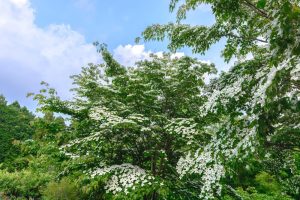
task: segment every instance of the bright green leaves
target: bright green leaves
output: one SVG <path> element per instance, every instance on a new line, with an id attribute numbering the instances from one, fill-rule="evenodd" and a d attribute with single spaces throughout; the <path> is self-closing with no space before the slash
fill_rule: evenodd
<path id="1" fill-rule="evenodd" d="M 96 42 L 93 44 L 97 47 L 97 51 L 100 53 L 101 53 L 103 59 L 106 65 L 105 66 L 105 72 L 108 78 L 109 77 L 114 77 L 119 75 L 123 75 L 126 71 L 126 69 L 117 62 L 108 51 L 107 48 L 106 44 L 100 44 L 97 42 Z"/>
<path id="2" fill-rule="evenodd" d="M 226 46 L 222 55 L 227 62 L 234 57 L 240 58 L 250 53 L 256 56 L 268 54 L 272 59 L 274 64 L 277 64 L 285 59 L 284 57 L 292 54 L 299 55 L 299 34 L 298 29 L 300 20 L 299 15 L 299 4 L 284 0 L 277 1 L 273 0 L 260 0 L 256 2 L 245 0 L 223 0 L 219 1 L 187 0 L 181 4 L 177 1 L 171 1 L 170 8 L 171 11 L 175 10 L 179 4 L 176 24 L 169 23 L 168 25 L 153 25 L 149 27 L 142 33 L 143 37 L 146 41 L 151 40 L 163 40 L 166 36 L 170 41 L 169 48 L 174 51 L 184 46 L 191 47 L 194 53 L 204 53 L 212 45 L 218 42 L 223 38 L 227 38 Z M 209 4 L 216 18 L 215 23 L 211 26 L 202 26 L 200 25 L 192 26 L 181 24 L 181 20 L 185 18 L 188 11 L 196 8 L 203 3 Z"/>
<path id="3" fill-rule="evenodd" d="M 167 37 L 170 41 L 168 48 L 173 52 L 182 47 L 186 46 L 191 47 L 194 53 L 203 53 L 213 44 L 219 40 L 225 35 L 222 33 L 218 33 L 217 31 L 219 27 L 217 25 L 213 27 L 209 28 L 204 26 L 195 26 L 193 27 L 189 25 L 181 24 L 175 24 L 171 23 L 166 25 L 154 25 L 149 27 L 143 32 L 143 36 L 146 41 L 154 39 L 157 40 L 162 40 Z"/>
<path id="4" fill-rule="evenodd" d="M 17 146 L 12 143 L 15 141 L 17 141 L 31 138 L 34 132 L 34 130 L 30 123 L 34 118 L 33 114 L 28 111 L 26 107 L 21 107 L 18 102 L 14 102 L 8 105 L 4 97 L 5 96 L 0 95 L 0 153 L 1 151 L 0 158 L 0 163 L 4 162 L 6 158 L 7 159 L 12 159 L 18 154 L 20 150 Z"/>
<path id="5" fill-rule="evenodd" d="M 259 0 L 257 3 L 257 8 L 262 9 L 264 9 L 266 5 L 267 1 L 268 0 Z"/>

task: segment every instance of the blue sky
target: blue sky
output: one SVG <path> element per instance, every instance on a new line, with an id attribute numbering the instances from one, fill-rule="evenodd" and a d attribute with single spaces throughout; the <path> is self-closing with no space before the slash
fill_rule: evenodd
<path id="1" fill-rule="evenodd" d="M 132 44 L 134 40 L 148 25 L 156 23 L 164 24 L 175 20 L 175 14 L 169 12 L 168 8 L 169 4 L 169 0 L 126 0 L 128 1 L 120 0 L 62 0 L 32 0 L 32 6 L 36 11 L 36 24 L 40 26 L 44 27 L 50 24 L 69 24 L 73 30 L 78 31 L 86 37 L 87 42 L 92 42 L 96 40 L 109 44 L 112 48 L 121 44 Z M 196 12 L 190 13 L 188 22 L 191 23 L 212 24 L 214 19 L 208 6 L 203 6 Z M 165 45 L 157 44 L 145 44 L 152 50 L 165 50 Z"/>
<path id="2" fill-rule="evenodd" d="M 149 42 L 138 45 L 134 44 L 134 39 L 149 25 L 156 23 L 163 24 L 175 20 L 175 14 L 168 11 L 169 0 L 113 0 L 0 0 L 0 93 L 4 94 L 8 101 L 18 100 L 23 105 L 27 106 L 33 110 L 36 104 L 31 100 L 25 97 L 27 92 L 36 92 L 41 88 L 39 84 L 43 79 L 57 89 L 61 96 L 65 98 L 70 97 L 71 80 L 69 76 L 80 72 L 80 68 L 90 62 L 101 62 L 101 58 L 97 54 L 92 44 L 95 41 L 106 43 L 113 54 L 123 65 L 132 65 L 135 61 L 148 58 L 150 52 L 157 52 L 166 51 L 167 42 Z M 220 70 L 228 67 L 219 56 L 223 45 L 219 43 L 209 50 L 206 55 L 192 55 L 188 47 L 179 51 L 202 60 L 214 62 Z M 189 14 L 185 23 L 211 25 L 214 21 L 209 7 L 204 5 Z"/>

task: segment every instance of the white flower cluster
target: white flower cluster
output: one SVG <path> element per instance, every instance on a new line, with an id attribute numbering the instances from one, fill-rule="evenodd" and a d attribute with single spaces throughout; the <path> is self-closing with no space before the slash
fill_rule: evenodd
<path id="1" fill-rule="evenodd" d="M 134 123 L 133 121 L 124 119 L 124 118 L 117 115 L 116 112 L 114 112 L 107 108 L 103 106 L 99 106 L 92 108 L 90 111 L 89 117 L 94 120 L 102 122 L 100 126 L 100 128 L 112 127 L 118 124 L 123 123 Z"/>
<path id="2" fill-rule="evenodd" d="M 259 105 L 263 106 L 265 105 L 266 91 L 270 85 L 271 85 L 274 78 L 277 72 L 277 68 L 273 67 L 272 67 L 269 72 L 265 77 L 265 79 L 262 78 L 259 83 L 257 87 L 255 88 L 254 89 L 255 92 L 253 92 L 254 96 L 253 95 L 253 99 L 251 103 L 252 105 L 251 107 L 256 105 L 257 104 L 261 104 Z"/>
<path id="3" fill-rule="evenodd" d="M 212 138 L 211 142 L 202 149 L 198 149 L 193 155 L 190 151 L 185 157 L 180 158 L 177 164 L 176 170 L 180 174 L 180 178 L 181 178 L 188 174 L 197 174 L 201 175 L 202 184 L 200 198 L 205 199 L 212 199 L 214 193 L 220 194 L 222 187 L 220 183 L 221 178 L 223 178 L 225 174 L 225 168 L 226 164 L 231 162 L 234 159 L 241 157 L 246 157 L 248 153 L 253 151 L 256 144 L 256 125 L 252 128 L 248 128 L 248 124 L 257 119 L 254 115 L 254 117 L 240 120 L 245 120 L 244 127 L 240 128 L 236 128 L 235 126 L 230 126 L 230 122 L 223 123 L 226 128 L 222 133 L 217 134 Z M 238 155 L 240 151 L 243 151 L 242 155 Z M 237 130 L 239 132 L 236 134 Z"/>
<path id="4" fill-rule="evenodd" d="M 93 178 L 97 176 L 102 176 L 109 173 L 111 176 L 109 180 L 107 182 L 105 188 L 106 192 L 109 193 L 116 194 L 120 192 L 125 192 L 123 193 L 128 194 L 130 190 L 134 190 L 140 187 L 143 187 L 150 186 L 156 182 L 154 177 L 146 173 L 145 170 L 141 169 L 140 167 L 125 163 L 125 164 L 118 165 L 114 165 L 109 167 L 99 168 L 95 170 L 90 173 L 92 177 Z"/>
<path id="5" fill-rule="evenodd" d="M 98 141 L 100 139 L 101 133 L 102 132 L 96 132 L 94 133 L 89 136 L 82 138 L 78 138 L 73 140 L 66 144 L 61 146 L 60 148 L 61 150 L 64 149 L 69 148 L 77 144 L 88 143 L 86 142 L 93 141 Z"/>
<path id="6" fill-rule="evenodd" d="M 213 92 L 207 95 L 209 96 L 208 101 L 199 109 L 201 110 L 200 115 L 202 117 L 206 115 L 210 112 L 215 112 L 217 107 L 220 102 L 224 105 L 228 104 L 231 98 L 238 100 L 239 97 L 245 94 L 245 93 L 242 89 L 242 85 L 245 81 L 249 81 L 253 78 L 252 77 L 248 75 L 244 75 L 246 76 L 240 76 L 236 77 L 236 80 L 232 80 L 232 84 L 226 84 L 224 87 L 213 90 Z"/>
<path id="7" fill-rule="evenodd" d="M 188 145 L 193 143 L 194 141 L 195 143 L 194 138 L 195 135 L 199 135 L 200 133 L 196 128 L 197 124 L 191 119 L 183 118 L 178 118 L 170 121 L 170 123 L 165 127 L 167 132 L 171 134 L 174 134 L 178 135 L 187 140 L 187 143 Z"/>
<path id="8" fill-rule="evenodd" d="M 68 152 L 67 152 L 63 149 L 64 150 L 60 149 L 63 151 L 61 152 L 65 154 L 63 155 L 65 155 L 71 158 L 71 159 L 75 159 L 80 157 L 81 156 Z"/>
<path id="9" fill-rule="evenodd" d="M 221 178 L 225 175 L 225 170 L 223 165 L 219 163 L 219 162 L 215 157 L 213 152 L 209 151 L 201 152 L 201 154 L 199 149 L 193 156 L 189 153 L 185 158 L 181 158 L 178 162 L 176 167 L 177 171 L 180 175 L 181 179 L 185 174 L 198 174 L 202 175 L 201 179 L 203 184 L 201 188 L 201 192 L 199 197 L 202 199 L 212 199 L 215 192 L 220 195 L 222 188 L 220 182 Z"/>
<path id="10" fill-rule="evenodd" d="M 288 16 L 282 12 L 282 7 L 276 8 L 272 7 L 271 8 L 272 4 L 267 4 L 265 10 L 272 19 L 271 22 L 264 27 L 266 34 L 263 36 L 268 39 L 273 39 L 275 34 L 277 38 L 284 38 L 286 37 L 284 31 L 286 25 L 285 21 L 287 21 L 283 18 L 288 18 Z M 287 42 L 287 46 L 284 52 L 280 52 L 279 50 L 281 47 L 277 44 L 275 44 L 279 46 L 272 47 L 272 49 L 267 49 L 272 51 L 271 52 L 272 56 L 278 56 L 279 51 L 281 55 L 279 56 L 283 56 L 286 58 L 291 58 L 294 53 L 295 49 L 299 47 L 300 41 L 300 31 L 296 24 L 295 25 L 295 29 L 291 30 L 289 30 L 289 32 L 293 37 L 294 38 L 293 42 Z M 290 0 L 290 4 L 291 3 L 295 5 L 299 5 L 299 1 L 295 0 L 297 1 Z M 277 0 L 278 5 L 286 3 L 284 0 Z M 271 47 L 270 44 L 269 47 Z"/>
<path id="11" fill-rule="evenodd" d="M 214 197 L 213 193 L 211 192 L 212 188 L 213 188 L 219 197 L 221 194 L 222 187 L 220 183 L 219 182 L 221 179 L 225 174 L 225 170 L 222 164 L 214 164 L 212 165 L 204 171 L 202 178 L 205 184 L 202 186 L 200 196 L 198 196 L 202 199 L 213 199 Z"/>
<path id="12" fill-rule="evenodd" d="M 298 59 L 296 64 L 295 69 L 294 67 L 291 71 L 291 79 L 295 81 L 299 81 L 300 79 L 300 59 Z"/>
<path id="13" fill-rule="evenodd" d="M 246 94 L 243 90 L 242 84 L 252 81 L 257 84 L 252 88 L 250 98 L 247 104 L 243 105 L 242 113 L 246 116 L 251 115 L 244 127 L 234 128 L 230 125 L 220 132 L 221 129 L 214 130 L 214 136 L 208 145 L 203 149 L 199 150 L 193 155 L 190 151 L 185 157 L 180 159 L 177 165 L 177 170 L 181 177 L 190 174 L 196 173 L 202 176 L 203 185 L 201 189 L 201 198 L 206 199 L 212 199 L 215 191 L 219 192 L 221 188 L 213 188 L 220 186 L 219 181 L 225 174 L 225 169 L 226 163 L 234 159 L 239 159 L 248 156 L 249 153 L 254 151 L 257 144 L 256 135 L 257 137 L 257 126 L 249 125 L 253 122 L 258 120 L 258 113 L 254 114 L 254 109 L 258 106 L 263 107 L 268 101 L 267 91 L 275 82 L 275 77 L 283 70 L 290 70 L 291 80 L 296 81 L 300 81 L 300 63 L 299 58 L 292 57 L 292 51 L 300 45 L 300 28 L 297 34 L 296 41 L 289 45 L 287 49 L 283 54 L 285 61 L 276 66 L 261 66 L 261 70 L 257 71 L 257 73 L 251 76 L 242 74 L 235 76 L 233 80 L 226 80 L 225 86 L 221 84 L 211 92 L 207 102 L 201 108 L 201 117 L 205 117 L 209 113 L 216 113 L 219 106 L 225 108 L 232 99 L 237 101 Z M 270 39 L 276 30 L 278 36 L 282 36 L 283 32 L 279 12 L 279 10 L 271 11 L 270 15 L 274 19 L 269 27 L 265 27 L 270 30 L 265 37 Z M 285 96 L 290 97 L 295 96 L 300 100 L 299 89 L 291 87 Z M 279 47 L 272 49 L 272 56 L 277 55 Z"/>
<path id="14" fill-rule="evenodd" d="M 146 122 L 144 121 L 149 121 L 148 118 L 147 118 L 144 116 L 140 114 L 132 114 L 128 116 L 127 119 L 130 120 L 134 121 L 136 123 L 141 123 L 139 124 Z"/>
<path id="15" fill-rule="evenodd" d="M 100 124 L 99 128 L 103 129 L 105 128 L 109 128 L 120 125 L 124 124 L 128 124 L 139 125 L 148 120 L 147 118 L 140 114 L 133 114 L 126 117 L 122 117 L 117 115 L 117 112 L 112 111 L 105 107 L 101 106 L 99 106 L 92 108 L 90 111 L 89 117 L 92 119 L 100 122 Z"/>
<path id="16" fill-rule="evenodd" d="M 205 117 L 209 112 L 214 113 L 217 111 L 218 106 L 226 107 L 227 104 L 233 99 L 237 101 L 246 94 L 242 87 L 243 84 L 247 84 L 247 82 L 254 81 L 258 83 L 252 88 L 251 94 L 251 98 L 246 105 L 250 109 L 256 108 L 257 105 L 264 106 L 266 102 L 267 95 L 266 94 L 267 89 L 271 86 L 277 73 L 281 70 L 292 69 L 291 74 L 292 80 L 297 80 L 300 76 L 300 62 L 297 58 L 298 63 L 293 69 L 290 61 L 295 58 L 290 58 L 285 61 L 279 64 L 277 67 L 273 66 L 274 67 L 262 66 L 261 70 L 257 71 L 257 73 L 253 75 L 245 75 L 237 74 L 232 77 L 231 80 L 225 80 L 227 83 L 219 85 L 218 87 L 214 89 L 211 93 L 207 94 L 209 96 L 208 100 L 204 105 L 200 107 L 200 116 Z"/>
<path id="17" fill-rule="evenodd" d="M 259 105 L 264 106 L 266 102 L 267 95 L 266 94 L 267 89 L 270 87 L 278 71 L 282 70 L 283 69 L 287 69 L 291 68 L 290 61 L 292 59 L 288 59 L 282 63 L 277 67 L 274 67 L 274 65 L 271 69 L 265 68 L 261 71 L 256 74 L 256 77 L 259 82 L 255 88 L 253 88 L 252 92 L 253 96 L 251 101 L 249 103 L 251 108 L 254 108 L 257 104 L 261 104 Z"/>
<path id="18" fill-rule="evenodd" d="M 99 130 L 95 131 L 91 133 L 87 136 L 82 138 L 78 138 L 71 141 L 66 144 L 61 146 L 60 149 L 64 154 L 72 158 L 72 159 L 76 158 L 80 157 L 79 156 L 69 152 L 67 152 L 67 149 L 72 147 L 75 145 L 82 145 L 80 146 L 88 145 L 88 142 L 93 141 L 100 141 L 102 135 L 104 130 L 110 129 L 116 126 L 120 126 L 126 124 L 130 124 L 139 127 L 142 131 L 149 130 L 149 128 L 145 127 L 142 126 L 143 123 L 149 119 L 147 118 L 142 115 L 138 114 L 134 114 L 130 115 L 125 118 L 121 117 L 116 114 L 117 113 L 109 110 L 109 109 L 102 106 L 98 106 L 93 108 L 92 108 L 90 112 L 90 118 L 94 120 L 99 122 Z M 79 151 L 82 149 L 78 148 L 75 150 Z"/>
<path id="19" fill-rule="evenodd" d="M 181 177 L 185 176 L 187 174 L 192 174 L 196 173 L 202 175 L 203 185 L 201 189 L 201 198 L 208 199 L 213 198 L 212 193 L 220 191 L 221 185 L 218 183 L 225 174 L 225 169 L 226 163 L 230 162 L 235 159 L 241 159 L 247 157 L 249 153 L 253 153 L 257 144 L 257 125 L 249 125 L 256 121 L 257 123 L 259 113 L 254 114 L 253 109 L 259 104 L 262 108 L 266 103 L 268 88 L 274 83 L 274 79 L 280 70 L 291 70 L 291 74 L 292 80 L 298 80 L 300 65 L 296 58 L 296 65 L 291 65 L 291 59 L 287 59 L 276 67 L 270 67 L 266 66 L 256 73 L 254 77 L 257 83 L 252 89 L 251 98 L 246 104 L 249 109 L 247 113 L 252 113 L 250 117 L 245 111 L 243 115 L 236 119 L 236 122 L 246 121 L 245 122 L 243 127 L 237 127 L 237 124 L 231 125 L 229 121 L 227 125 L 219 126 L 219 128 L 213 129 L 214 135 L 212 139 L 208 145 L 202 149 L 200 149 L 194 154 L 189 153 L 186 157 L 180 159 L 177 165 L 177 170 Z M 204 112 L 203 112 L 202 116 L 206 115 L 210 112 L 214 112 L 220 102 L 223 107 L 233 98 L 236 100 L 243 96 L 242 85 L 244 81 L 251 81 L 251 76 L 246 76 L 243 78 L 238 78 L 231 83 L 219 90 L 214 90 L 208 102 L 203 107 Z M 295 93 L 299 94 L 299 90 L 294 90 L 289 92 L 289 96 L 293 96 Z M 206 174 L 212 175 L 212 177 L 207 178 Z"/>

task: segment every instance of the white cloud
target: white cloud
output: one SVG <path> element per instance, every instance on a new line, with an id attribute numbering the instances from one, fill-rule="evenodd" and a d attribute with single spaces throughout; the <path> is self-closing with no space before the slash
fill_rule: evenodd
<path id="1" fill-rule="evenodd" d="M 67 25 L 50 25 L 46 28 L 40 28 L 34 22 L 35 17 L 34 12 L 30 5 L 30 2 L 26 0 L 0 0 L 0 88 L 0 92 L 19 100 L 23 99 L 27 92 L 33 91 L 40 88 L 39 83 L 42 79 L 58 89 L 63 95 L 66 94 L 71 85 L 70 75 L 75 74 L 80 72 L 81 67 L 90 62 L 97 62 L 99 58 L 93 45 L 86 43 L 84 37 L 79 33 L 74 31 Z"/>
<path id="2" fill-rule="evenodd" d="M 171 55 L 171 59 L 180 58 L 186 55 L 182 52 L 177 52 Z"/>
<path id="3" fill-rule="evenodd" d="M 28 4 L 28 0 L 10 0 L 12 3 L 18 7 L 21 7 L 27 4 Z"/>
<path id="4" fill-rule="evenodd" d="M 150 57 L 151 51 L 145 51 L 145 46 L 143 45 L 131 45 L 129 44 L 124 46 L 122 45 L 118 46 L 114 51 L 113 53 L 115 58 L 123 65 L 128 66 L 132 66 L 136 63 L 135 62 L 142 60 L 151 58 Z"/>
<path id="5" fill-rule="evenodd" d="M 133 66 L 137 61 L 150 59 L 150 54 L 154 54 L 158 56 L 158 57 L 162 57 L 163 53 L 164 52 L 158 52 L 146 51 L 144 45 L 131 45 L 130 44 L 123 46 L 124 45 L 120 45 L 114 50 L 113 54 L 114 56 L 122 65 L 127 66 Z M 171 59 L 183 57 L 185 54 L 182 52 L 177 52 L 171 55 Z"/>

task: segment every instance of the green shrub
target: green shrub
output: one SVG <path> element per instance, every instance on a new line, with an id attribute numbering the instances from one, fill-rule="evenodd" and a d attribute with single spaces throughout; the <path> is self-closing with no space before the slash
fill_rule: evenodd
<path id="1" fill-rule="evenodd" d="M 281 188 L 280 187 L 278 183 L 273 176 L 272 176 L 266 172 L 262 172 L 258 174 L 257 174 L 255 178 L 255 182 L 256 181 L 258 185 L 257 189 L 261 192 L 271 194 L 280 193 Z"/>
<path id="2" fill-rule="evenodd" d="M 0 190 L 4 196 L 11 196 L 11 200 L 13 197 L 20 198 L 28 199 L 31 198 L 39 198 L 41 195 L 40 191 L 41 191 L 44 186 L 51 180 L 51 176 L 47 174 L 41 174 L 33 172 L 34 171 L 25 170 L 17 172 L 13 172 L 11 173 L 4 170 L 0 172 Z"/>
<path id="3" fill-rule="evenodd" d="M 49 183 L 43 192 L 43 199 L 48 200 L 76 200 L 80 199 L 77 185 L 66 178 L 65 178 L 58 182 L 58 183 L 53 181 Z"/>
<path id="4" fill-rule="evenodd" d="M 291 200 L 293 199 L 288 196 L 283 194 L 278 193 L 276 194 L 272 194 L 258 193 L 258 192 L 254 190 L 250 191 L 246 191 L 241 188 L 238 188 L 237 192 L 243 200 Z"/>

